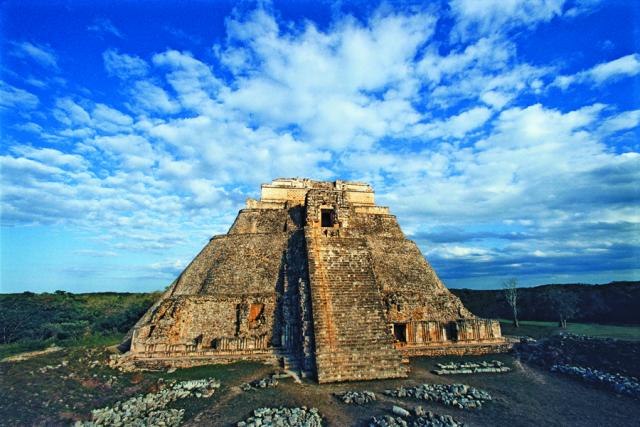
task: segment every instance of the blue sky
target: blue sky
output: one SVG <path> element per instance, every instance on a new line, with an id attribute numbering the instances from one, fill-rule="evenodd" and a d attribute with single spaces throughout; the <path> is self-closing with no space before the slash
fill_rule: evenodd
<path id="1" fill-rule="evenodd" d="M 505 277 L 517 277 L 523 285 L 639 279 L 640 71 L 640 7 L 637 2 L 584 0 L 455 0 L 437 2 L 167 2 L 7 1 L 0 5 L 1 23 L 0 113 L 2 117 L 1 176 L 1 291 L 146 291 L 165 288 L 212 236 L 226 232 L 247 197 L 258 197 L 259 184 L 278 177 L 361 180 L 373 184 L 379 204 L 390 206 L 409 238 L 414 239 L 449 287 L 496 288 Z"/>

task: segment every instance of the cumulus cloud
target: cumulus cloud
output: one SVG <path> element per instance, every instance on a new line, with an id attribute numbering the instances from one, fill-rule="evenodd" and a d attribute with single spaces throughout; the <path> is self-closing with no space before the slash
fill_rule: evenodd
<path id="1" fill-rule="evenodd" d="M 56 119 L 62 123 L 68 126 L 89 125 L 91 122 L 91 118 L 88 112 L 80 105 L 70 98 L 61 98 L 56 101 L 56 107 L 53 111 L 53 114 Z"/>
<path id="2" fill-rule="evenodd" d="M 350 144 L 367 145 L 387 132 L 400 131 L 407 125 L 420 119 L 411 103 L 420 84 L 414 75 L 413 59 L 421 46 L 433 35 L 436 19 L 428 13 L 375 15 L 364 25 L 352 19 L 346 19 L 338 23 L 331 33 L 322 33 L 311 23 L 296 38 L 280 34 L 281 30 L 274 17 L 259 10 L 244 20 L 229 21 L 230 44 L 219 50 L 223 63 L 231 64 L 230 70 L 243 70 L 237 74 L 236 89 L 223 91 L 220 96 L 226 105 L 277 127 L 296 125 L 315 143 L 327 144 L 333 148 L 343 148 Z M 244 47 L 236 47 L 241 42 Z"/>
<path id="3" fill-rule="evenodd" d="M 58 70 L 57 56 L 50 47 L 31 43 L 26 41 L 22 42 L 12 42 L 13 49 L 11 53 L 15 56 L 31 60 L 46 68 L 53 70 Z"/>
<path id="4" fill-rule="evenodd" d="M 606 135 L 620 131 L 637 128 L 640 124 L 640 109 L 636 110 L 626 111 L 625 112 L 609 117 L 605 120 L 604 120 L 599 129 L 602 134 Z"/>
<path id="5" fill-rule="evenodd" d="M 534 26 L 539 23 L 549 21 L 553 18 L 562 14 L 562 7 L 566 0 L 454 0 L 450 3 L 451 11 L 457 21 L 451 35 L 464 39 L 478 35 L 493 34 L 521 26 Z"/>
<path id="6" fill-rule="evenodd" d="M 72 93 L 54 100 L 48 115 L 57 120 L 57 126 L 47 126 L 46 140 L 38 117 L 27 117 L 18 128 L 48 141 L 47 148 L 18 143 L 2 156 L 3 222 L 10 225 L 30 223 L 70 223 L 93 229 L 110 230 L 103 242 L 107 251 L 149 251 L 160 254 L 179 245 L 202 244 L 210 232 L 225 232 L 246 196 L 256 196 L 259 184 L 281 176 L 304 176 L 319 179 L 356 179 L 373 183 L 380 203 L 391 206 L 407 233 L 416 239 L 441 272 L 455 279 L 471 269 L 478 277 L 507 272 L 555 271 L 588 251 L 612 258 L 636 243 L 627 234 L 637 226 L 639 155 L 633 150 L 612 146 L 609 138 L 637 128 L 640 114 L 597 102 L 561 109 L 545 98 L 544 86 L 555 77 L 556 67 L 524 62 L 515 43 L 503 34 L 514 28 L 531 28 L 560 15 L 563 1 L 513 2 L 452 2 L 453 42 L 433 39 L 438 17 L 431 11 L 391 12 L 380 10 L 361 19 L 344 16 L 321 28 L 312 23 L 293 25 L 262 9 L 246 14 L 238 12 L 226 21 L 226 39 L 212 47 L 213 57 L 170 48 L 149 54 L 147 59 L 112 49 L 103 52 L 104 68 L 127 97 L 119 103 Z M 601 86 L 619 77 L 637 74 L 638 55 L 629 55 L 573 75 L 565 87 L 582 82 Z M 32 109 L 40 104 L 36 95 L 3 83 L 2 107 Z M 140 268 L 140 275 L 170 275 L 183 265 L 168 256 L 167 261 Z M 628 255 L 617 261 L 620 268 L 631 268 Z"/>
<path id="7" fill-rule="evenodd" d="M 99 103 L 93 108 L 92 117 L 95 127 L 101 130 L 112 132 L 125 129 L 133 124 L 133 119 L 129 116 L 119 111 L 104 104 Z"/>
<path id="8" fill-rule="evenodd" d="M 130 92 L 134 103 L 131 107 L 134 111 L 164 113 L 172 114 L 180 111 L 180 105 L 161 87 L 149 81 L 143 80 L 135 82 Z"/>
<path id="9" fill-rule="evenodd" d="M 484 107 L 476 107 L 460 113 L 445 120 L 432 122 L 422 126 L 416 126 L 414 131 L 417 136 L 432 138 L 447 137 L 460 138 L 464 137 L 467 133 L 484 125 L 491 116 L 491 111 Z"/>
<path id="10" fill-rule="evenodd" d="M 626 77 L 631 77 L 640 73 L 640 55 L 636 53 L 624 56 L 609 62 L 598 64 L 591 68 L 572 75 L 562 75 L 555 78 L 553 85 L 565 90 L 570 86 L 576 84 L 583 84 L 600 85 L 609 80 L 614 80 Z"/>
<path id="11" fill-rule="evenodd" d="M 109 75 L 112 75 L 124 79 L 138 77 L 144 77 L 148 72 L 149 68 L 147 63 L 142 59 L 134 55 L 120 54 L 116 49 L 110 49 L 102 53 L 105 69 Z"/>
<path id="12" fill-rule="evenodd" d="M 50 148 L 38 148 L 22 145 L 11 147 L 11 151 L 26 158 L 40 162 L 45 165 L 50 165 L 58 167 L 68 167 L 71 169 L 83 169 L 87 167 L 88 163 L 82 156 L 64 153 L 58 150 Z"/>
<path id="13" fill-rule="evenodd" d="M 33 109 L 39 104 L 39 100 L 37 96 L 27 91 L 8 84 L 0 80 L 0 109 L 13 108 L 18 108 Z"/>

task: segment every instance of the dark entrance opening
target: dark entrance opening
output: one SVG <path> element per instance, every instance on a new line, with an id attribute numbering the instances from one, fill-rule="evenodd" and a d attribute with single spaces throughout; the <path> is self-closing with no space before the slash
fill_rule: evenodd
<path id="1" fill-rule="evenodd" d="M 331 209 L 321 209 L 321 227 L 332 227 L 333 225 L 333 210 Z"/>
<path id="2" fill-rule="evenodd" d="M 396 323 L 393 324 L 393 329 L 394 339 L 397 341 L 405 343 L 407 342 L 406 329 L 406 324 Z"/>

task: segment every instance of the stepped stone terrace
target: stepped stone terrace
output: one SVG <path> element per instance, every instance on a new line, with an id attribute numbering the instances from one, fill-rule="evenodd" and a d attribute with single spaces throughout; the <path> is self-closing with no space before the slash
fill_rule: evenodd
<path id="1" fill-rule="evenodd" d="M 130 349 L 121 359 L 134 367 L 189 366 L 247 359 L 273 362 L 315 378 L 320 383 L 342 381 L 406 377 L 408 373 L 407 357 L 421 355 L 478 354 L 502 351 L 507 348 L 497 321 L 477 318 L 442 283 L 415 243 L 407 239 L 387 207 L 374 205 L 374 190 L 367 183 L 341 181 L 329 182 L 304 179 L 278 179 L 262 186 L 260 200 L 248 199 L 227 234 L 213 237 L 158 301 L 134 326 L 125 344 Z"/>

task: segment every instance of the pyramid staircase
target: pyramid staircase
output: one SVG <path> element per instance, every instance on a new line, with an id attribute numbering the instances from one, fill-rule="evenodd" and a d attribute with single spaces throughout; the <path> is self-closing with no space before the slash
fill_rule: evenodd
<path id="1" fill-rule="evenodd" d="M 321 228 L 309 228 L 305 233 L 308 255 L 316 355 L 317 378 L 319 383 L 339 381 L 407 377 L 408 367 L 402 364 L 402 357 L 395 348 L 384 314 L 380 290 L 375 282 L 370 253 L 365 239 L 324 235 Z"/>

